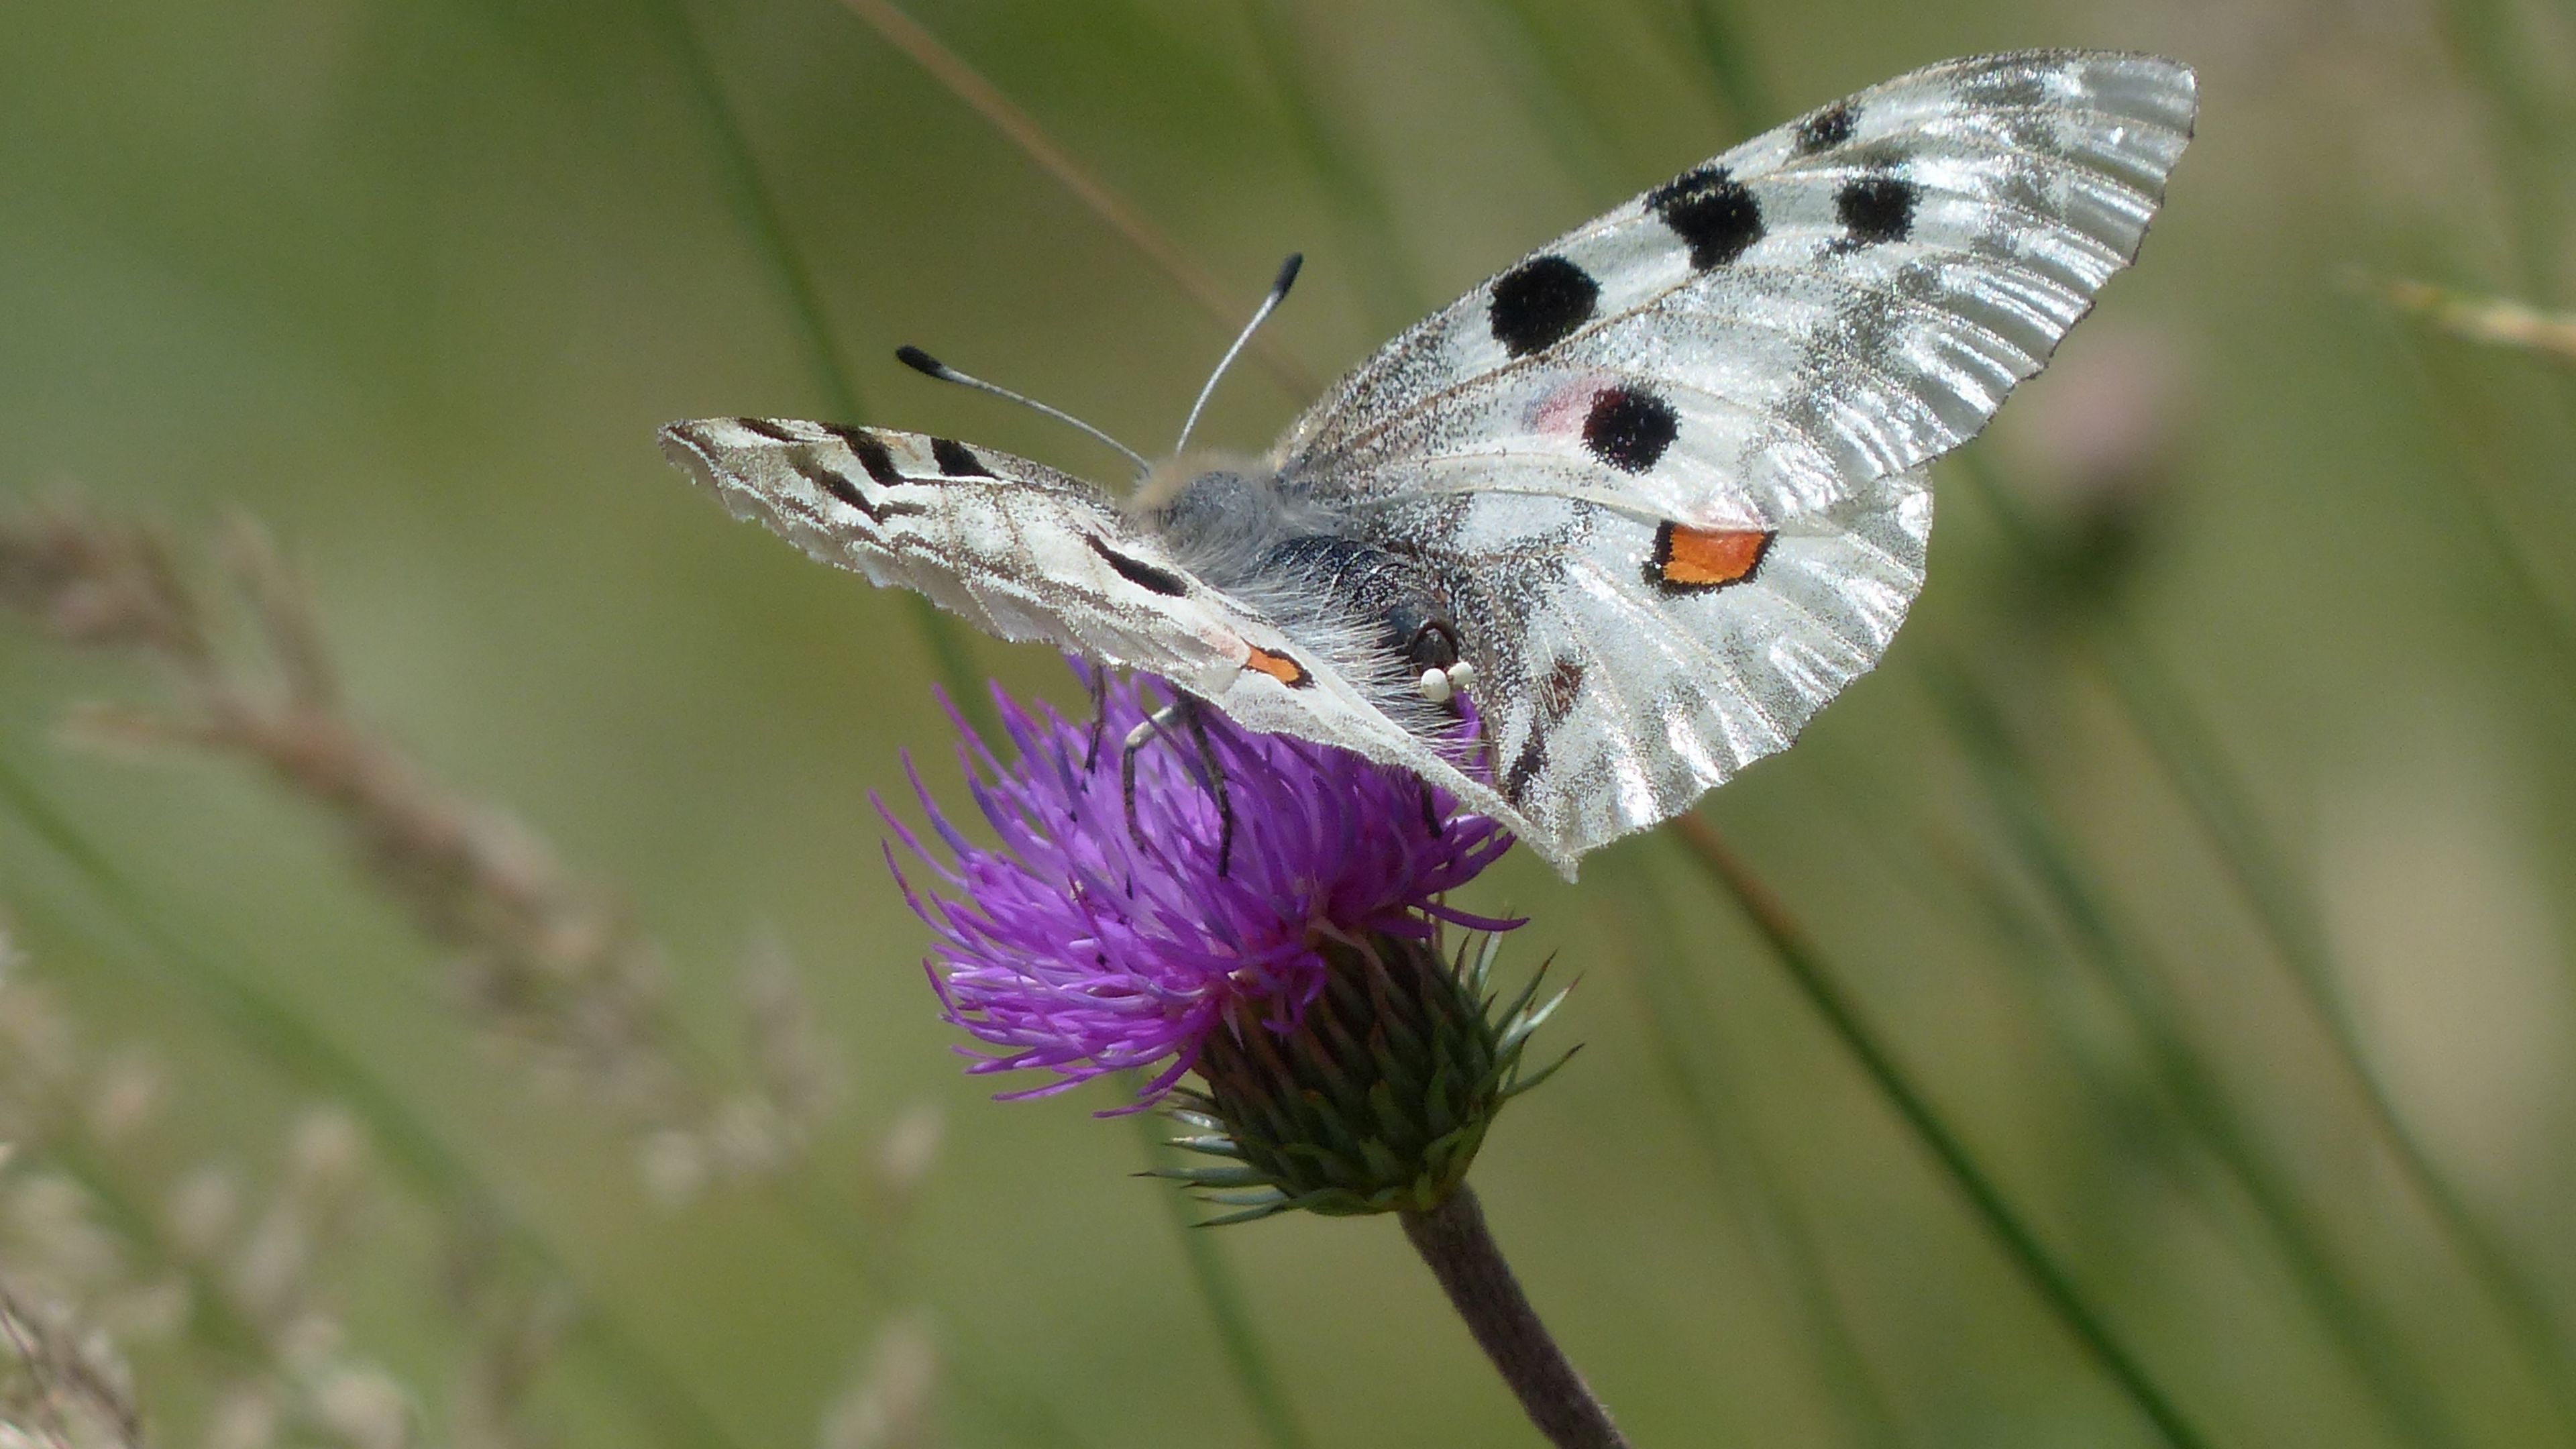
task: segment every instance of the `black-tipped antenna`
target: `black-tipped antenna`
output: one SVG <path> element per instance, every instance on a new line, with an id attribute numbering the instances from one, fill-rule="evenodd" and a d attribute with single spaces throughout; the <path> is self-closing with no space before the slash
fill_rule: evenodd
<path id="1" fill-rule="evenodd" d="M 1194 403 L 1175 446 L 1175 453 L 1185 447 L 1199 417 L 1217 385 L 1260 325 L 1284 300 L 1302 267 L 1302 254 L 1291 254 L 1285 259 L 1268 294 L 1219 362 Z"/>
<path id="2" fill-rule="evenodd" d="M 907 345 L 897 348 L 896 357 L 904 364 L 934 379 L 965 386 L 1021 404 L 1079 429 L 1131 459 L 1141 473 L 1150 471 L 1151 465 L 1145 457 L 1094 426 L 1058 409 L 1000 386 L 961 372 L 942 363 L 917 347 Z"/>

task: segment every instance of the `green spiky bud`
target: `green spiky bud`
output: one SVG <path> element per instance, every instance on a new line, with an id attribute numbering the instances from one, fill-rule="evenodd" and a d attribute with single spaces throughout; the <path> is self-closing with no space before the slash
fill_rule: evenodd
<path id="1" fill-rule="evenodd" d="M 1347 1215 L 1436 1208 L 1459 1186 L 1502 1105 L 1556 1071 L 1566 1057 L 1525 1076 L 1520 1069 L 1528 1039 L 1565 996 L 1535 999 L 1544 968 L 1506 1005 L 1486 990 L 1498 937 L 1469 938 L 1455 957 L 1444 957 L 1437 943 L 1377 934 L 1319 946 L 1329 968 L 1323 992 L 1285 1035 L 1265 1023 L 1259 1003 L 1241 1001 L 1204 1041 L 1195 1067 L 1204 1089 L 1176 1088 L 1166 1110 L 1194 1133 L 1174 1144 L 1229 1161 L 1223 1166 L 1163 1169 L 1154 1174 L 1198 1186 L 1208 1202 L 1233 1209 L 1213 1223 L 1245 1221 L 1292 1209 Z"/>

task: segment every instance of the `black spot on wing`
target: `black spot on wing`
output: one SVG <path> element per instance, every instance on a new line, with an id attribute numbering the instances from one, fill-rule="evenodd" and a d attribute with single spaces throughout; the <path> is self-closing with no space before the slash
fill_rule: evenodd
<path id="1" fill-rule="evenodd" d="M 1492 285 L 1488 311 L 1492 335 L 1515 358 L 1552 346 L 1582 327 L 1594 314 L 1600 291 L 1597 281 L 1574 262 L 1550 254 L 1530 259 L 1498 278 Z"/>
<path id="2" fill-rule="evenodd" d="M 1797 124 L 1794 134 L 1794 149 L 1798 155 L 1810 155 L 1842 144 L 1850 139 L 1855 131 L 1856 119 L 1848 104 L 1838 103 L 1812 113 Z"/>
<path id="3" fill-rule="evenodd" d="M 1091 549 L 1108 563 L 1122 577 L 1150 592 L 1169 597 L 1176 597 L 1188 593 L 1188 581 L 1179 574 L 1121 553 L 1095 535 L 1086 534 L 1085 539 Z"/>
<path id="4" fill-rule="evenodd" d="M 935 437 L 932 441 L 932 456 L 944 477 L 995 477 L 991 472 L 965 444 L 951 439 Z"/>
<path id="5" fill-rule="evenodd" d="M 1703 271 L 1732 262 L 1760 240 L 1766 231 L 1759 204 L 1750 191 L 1722 167 L 1711 162 L 1684 174 L 1647 194 L 1644 204 L 1690 247 L 1692 267 Z"/>
<path id="6" fill-rule="evenodd" d="M 1670 404 L 1650 393 L 1623 387 L 1604 390 L 1596 398 L 1582 427 L 1586 448 L 1602 462 L 1629 473 L 1643 473 L 1656 464 L 1677 437 L 1679 414 Z"/>
<path id="7" fill-rule="evenodd" d="M 771 441 L 780 442 L 799 442 L 799 436 L 773 420 L 747 417 L 739 417 L 732 420 L 737 427 Z"/>
<path id="8" fill-rule="evenodd" d="M 1845 185 L 1836 195 L 1836 212 L 1854 245 L 1868 245 L 1899 241 L 1910 235 L 1919 188 L 1913 183 L 1892 175 L 1862 177 Z"/>

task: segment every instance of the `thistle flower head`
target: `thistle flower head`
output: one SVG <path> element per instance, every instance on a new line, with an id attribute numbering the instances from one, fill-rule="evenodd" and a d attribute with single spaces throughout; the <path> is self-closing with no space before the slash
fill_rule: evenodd
<path id="1" fill-rule="evenodd" d="M 888 813 L 888 825 L 935 879 L 926 891 L 905 880 L 906 897 L 935 934 L 930 973 L 950 1021 L 985 1045 L 971 1072 L 1043 1069 L 1055 1080 L 1003 1096 L 1038 1096 L 1131 1067 L 1154 1072 L 1143 1093 L 1153 1101 L 1199 1063 L 1209 1035 L 1231 1021 L 1288 1034 L 1325 990 L 1328 946 L 1375 937 L 1429 942 L 1442 922 L 1489 930 L 1517 924 L 1465 915 L 1442 901 L 1509 849 L 1509 835 L 1412 776 L 1325 746 L 1242 730 L 1204 709 L 1199 723 L 1235 819 L 1230 847 L 1197 741 L 1177 727 L 1136 753 L 1133 830 L 1122 797 L 1122 742 L 1171 696 L 1159 682 L 1123 679 L 1106 687 L 1102 719 L 1077 721 L 994 694 L 1014 757 L 1005 763 L 968 732 L 960 751 L 971 792 L 997 843 L 976 845 L 938 810 L 915 772 L 914 784 L 945 859 Z"/>
<path id="2" fill-rule="evenodd" d="M 984 1043 L 970 1072 L 1045 1069 L 1054 1080 L 1002 1096 L 1041 1096 L 1118 1069 L 1152 1070 L 1137 1107 L 1160 1101 L 1188 1131 L 1176 1144 L 1224 1162 L 1156 1172 L 1199 1188 L 1235 1222 L 1297 1207 L 1330 1214 L 1434 1209 L 1458 1187 L 1500 1105 L 1550 1072 L 1522 1073 L 1523 1046 L 1556 1002 L 1535 1003 L 1537 980 L 1501 1009 L 1485 989 L 1496 933 L 1521 923 L 1467 916 L 1443 900 L 1510 847 L 1500 828 L 1411 776 L 1332 748 L 1239 730 L 1211 711 L 1146 743 L 1136 760 L 1132 827 L 1122 785 L 1122 744 L 1171 694 L 1157 683 L 1109 684 L 1099 720 L 1077 722 L 994 695 L 1014 757 L 1006 764 L 961 726 L 967 784 L 998 843 L 973 844 L 913 782 L 945 855 L 930 850 L 889 813 L 888 825 L 937 878 L 931 890 L 903 889 L 937 939 L 928 969 L 950 1022 Z M 1445 955 L 1441 928 L 1454 924 L 1483 932 L 1482 944 Z M 1215 780 L 1232 806 L 1230 842 Z"/>

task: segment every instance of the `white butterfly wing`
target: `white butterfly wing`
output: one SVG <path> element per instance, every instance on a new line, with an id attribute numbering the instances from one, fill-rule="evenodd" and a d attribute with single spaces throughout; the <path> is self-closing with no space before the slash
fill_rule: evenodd
<path id="1" fill-rule="evenodd" d="M 1106 663 L 1157 673 L 1252 729 L 1295 734 L 1412 770 L 1491 807 L 1507 827 L 1526 835 L 1530 824 L 1373 706 L 1328 659 L 1182 568 L 1159 543 L 1082 480 L 1010 454 L 922 435 L 794 420 L 731 418 L 674 423 L 660 432 L 666 455 L 721 498 L 734 516 L 761 522 L 821 561 L 861 573 L 877 584 L 909 587 L 1003 639 L 1040 640 Z"/>
<path id="2" fill-rule="evenodd" d="M 2016 383 L 2037 371 L 2107 278 L 2133 260 L 2196 113 L 2194 76 L 2178 62 L 2142 55 L 2047 50 L 1956 60 L 1900 77 L 1760 136 L 1562 237 L 1390 343 L 1305 414 L 1278 447 L 1283 461 L 1322 489 L 1366 497 L 1436 487 L 1517 486 L 1479 480 L 1487 458 L 1561 460 L 1531 481 L 1544 492 L 1589 485 L 1678 521 L 1777 521 L 1837 501 L 1869 481 L 1928 461 L 1973 436 Z M 1622 376 L 1648 383 L 1674 414 L 1675 456 L 1636 470 L 1609 461 L 1585 406 Z M 1391 475 L 1380 465 L 1400 461 L 1436 475 Z"/>
<path id="3" fill-rule="evenodd" d="M 1450 589 L 1497 752 L 1497 785 L 1540 831 L 1528 841 L 1562 861 L 1671 815 L 1754 759 L 1785 747 L 1818 707 L 1880 657 L 1919 585 L 1931 510 L 1920 467 L 1977 433 L 2014 385 L 2037 371 L 2107 278 L 2132 260 L 2196 114 L 2191 70 L 2151 55 L 2050 51 L 1968 58 L 1902 76 L 1756 138 L 1551 244 L 1391 343 L 1304 415 L 1277 450 L 1286 486 L 1348 511 L 1356 532 L 1428 560 Z"/>

